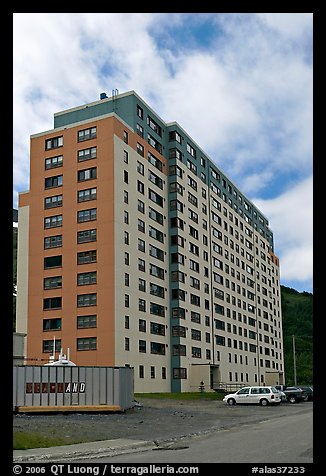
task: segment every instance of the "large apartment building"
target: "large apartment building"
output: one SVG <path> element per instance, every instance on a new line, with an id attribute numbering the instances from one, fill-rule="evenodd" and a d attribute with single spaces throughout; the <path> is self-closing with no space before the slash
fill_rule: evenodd
<path id="1" fill-rule="evenodd" d="M 133 366 L 136 392 L 198 391 L 202 381 L 206 390 L 229 384 L 259 384 L 284 383 L 284 371 L 279 261 L 274 253 L 273 234 L 268 225 L 268 219 L 256 208 L 177 122 L 165 123 L 133 90 L 119 95 L 115 89 L 111 98 L 101 93 L 100 100 L 54 114 L 54 129 L 30 136 L 30 190 L 19 194 L 17 332 L 27 333 L 26 362 L 38 364 L 47 362 L 55 341 L 56 351 L 70 349 L 70 357 L 77 365 L 104 366 Z"/>

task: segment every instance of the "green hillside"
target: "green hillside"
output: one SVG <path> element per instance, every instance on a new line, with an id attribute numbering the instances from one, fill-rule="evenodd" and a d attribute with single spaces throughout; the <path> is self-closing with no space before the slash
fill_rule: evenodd
<path id="1" fill-rule="evenodd" d="M 282 311 L 283 317 L 283 331 L 284 347 L 285 379 L 287 385 L 294 385 L 294 354 L 296 362 L 296 369 L 297 385 L 313 384 L 313 294 L 305 292 L 299 292 L 289 287 L 281 286 Z M 295 353 L 293 349 L 293 337 L 294 335 Z"/>

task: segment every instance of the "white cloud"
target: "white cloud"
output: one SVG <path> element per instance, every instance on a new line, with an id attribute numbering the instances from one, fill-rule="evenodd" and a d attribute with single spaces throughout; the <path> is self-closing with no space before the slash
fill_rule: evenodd
<path id="1" fill-rule="evenodd" d="M 312 282 L 313 274 L 313 181 L 312 176 L 296 185 L 285 193 L 272 200 L 264 200 L 257 198 L 253 198 L 253 202 L 269 219 L 270 227 L 273 231 L 274 235 L 275 247 L 274 251 L 280 259 L 281 275 L 281 281 L 295 281 L 299 283 L 305 282 L 309 280 Z"/>

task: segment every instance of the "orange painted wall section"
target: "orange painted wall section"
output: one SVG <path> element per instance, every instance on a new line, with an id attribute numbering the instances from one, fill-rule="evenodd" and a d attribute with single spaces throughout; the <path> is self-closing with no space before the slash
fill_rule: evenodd
<path id="1" fill-rule="evenodd" d="M 114 181 L 114 127 L 123 138 L 123 131 L 115 118 L 110 117 L 74 127 L 31 138 L 30 193 L 20 195 L 19 206 L 30 205 L 29 252 L 29 291 L 27 353 L 28 363 L 40 363 L 39 359 L 47 361 L 50 353 L 42 353 L 42 340 L 61 339 L 64 353 L 70 347 L 70 358 L 78 365 L 114 365 Z M 77 315 L 97 314 L 97 328 L 77 329 Z M 97 270 L 97 284 L 81 286 L 77 286 L 77 273 Z M 97 228 L 97 242 L 77 244 L 77 231 Z M 77 252 L 97 249 L 97 263 L 77 265 Z M 97 305 L 83 308 L 77 308 L 77 294 L 86 294 L 97 292 Z M 76 339 L 84 337 L 97 337 L 97 350 L 77 351 Z M 77 211 L 97 207 L 97 220 L 77 224 Z M 62 317 L 62 331 L 43 331 L 43 318 Z M 97 186 L 97 199 L 80 203 L 77 202 L 77 190 L 87 189 Z M 44 250 L 44 237 L 58 234 L 63 234 L 63 247 Z M 77 183 L 77 171 L 97 166 L 97 179 Z M 97 146 L 97 158 L 77 163 L 77 150 L 93 147 Z M 47 277 L 61 275 L 63 284 L 61 289 L 43 290 L 43 280 Z M 43 311 L 43 298 L 62 296 L 62 309 Z M 44 270 L 44 257 L 62 254 L 62 268 Z M 77 131 L 97 126 L 97 138 L 77 143 Z M 44 210 L 44 198 L 63 193 L 63 206 Z M 44 230 L 44 218 L 63 213 L 63 226 Z M 45 159 L 63 154 L 63 166 L 45 171 Z M 45 178 L 63 174 L 63 186 L 45 190 Z M 45 151 L 45 139 L 60 136 L 64 137 L 63 147 Z"/>

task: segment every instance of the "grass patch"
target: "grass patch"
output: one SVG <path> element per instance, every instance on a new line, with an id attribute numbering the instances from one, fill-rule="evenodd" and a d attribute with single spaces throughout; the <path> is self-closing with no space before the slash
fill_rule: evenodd
<path id="1" fill-rule="evenodd" d="M 17 432 L 13 432 L 13 450 L 23 450 L 35 448 L 43 448 L 55 446 L 59 446 L 71 444 L 80 443 L 82 440 L 68 440 L 64 438 L 54 437 L 50 437 L 42 435 L 36 432 L 23 432 L 19 431 Z"/>
<path id="2" fill-rule="evenodd" d="M 220 400 L 224 397 L 224 393 L 214 392 L 189 392 L 171 393 L 167 393 L 163 392 L 161 393 L 135 393 L 135 399 L 140 398 L 168 399 L 177 400 L 195 401 L 202 400 Z"/>

